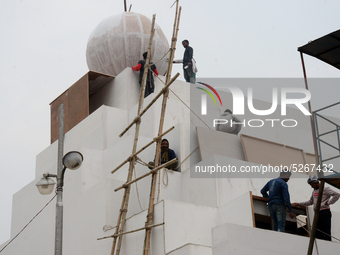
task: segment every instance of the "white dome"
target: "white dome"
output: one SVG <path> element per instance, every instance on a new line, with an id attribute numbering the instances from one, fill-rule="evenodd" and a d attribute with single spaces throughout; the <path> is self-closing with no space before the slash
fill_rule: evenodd
<path id="1" fill-rule="evenodd" d="M 101 21 L 91 34 L 88 41 L 86 53 L 87 64 L 90 70 L 115 76 L 122 72 L 125 68 L 137 65 L 138 61 L 143 58 L 142 54 L 148 50 L 151 27 L 151 21 L 145 16 L 137 13 L 129 12 L 125 12 L 121 14 L 109 17 Z M 152 61 L 156 62 L 167 53 L 169 46 L 167 39 L 159 26 L 155 23 L 155 33 L 154 35 L 151 53 Z M 156 64 L 158 72 L 163 75 L 166 71 L 167 66 L 166 57 L 164 59 Z"/>

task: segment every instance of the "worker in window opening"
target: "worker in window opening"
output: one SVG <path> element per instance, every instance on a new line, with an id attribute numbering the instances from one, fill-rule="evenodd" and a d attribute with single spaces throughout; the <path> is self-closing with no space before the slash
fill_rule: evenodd
<path id="1" fill-rule="evenodd" d="M 237 135 L 240 131 L 242 126 L 242 124 L 234 124 L 237 123 L 241 123 L 241 121 L 234 115 L 233 115 L 231 110 L 227 109 L 226 109 L 222 115 L 220 117 L 221 120 L 226 120 L 226 123 L 219 123 L 215 125 L 215 129 L 218 131 L 229 133 Z"/>
<path id="2" fill-rule="evenodd" d="M 317 225 L 316 238 L 331 241 L 331 219 L 332 215 L 330 209 L 330 205 L 335 203 L 339 198 L 340 194 L 334 191 L 328 187 L 324 187 L 323 195 L 322 196 L 320 208 L 319 217 Z M 319 190 L 319 181 L 316 176 L 309 176 L 307 182 L 313 189 L 312 195 L 308 201 L 296 203 L 291 204 L 294 206 L 298 205 L 301 206 L 308 206 L 313 204 L 313 208 L 315 211 Z"/>
<path id="3" fill-rule="evenodd" d="M 287 169 L 283 169 L 280 174 L 280 177 L 275 179 L 270 180 L 261 190 L 262 197 L 268 198 L 268 207 L 272 221 L 273 225 L 274 231 L 285 232 L 286 210 L 286 205 L 289 211 L 289 215 L 293 220 L 294 216 L 292 210 L 292 206 L 290 202 L 290 197 L 287 182 L 289 181 L 291 174 Z M 269 190 L 269 195 L 267 194 Z"/>
<path id="4" fill-rule="evenodd" d="M 169 147 L 169 143 L 167 139 L 163 139 L 161 143 L 161 150 L 160 161 L 161 161 L 159 165 L 163 164 L 171 160 L 176 158 L 176 154 L 175 154 L 174 150 L 170 149 Z M 177 171 L 177 168 L 178 162 L 176 162 L 172 164 L 168 166 L 167 165 L 167 169 Z M 152 169 L 154 168 L 154 162 L 149 162 L 149 168 Z"/>
<path id="5" fill-rule="evenodd" d="M 151 70 L 154 72 L 155 76 L 158 76 L 159 74 L 157 70 L 155 63 L 154 65 L 150 60 L 150 68 L 147 73 L 146 85 L 145 90 L 144 98 L 145 98 L 149 95 L 154 92 L 154 79 Z M 131 68 L 135 71 L 140 71 L 139 82 L 139 83 L 141 87 L 144 71 L 144 67 L 146 62 L 147 56 L 147 52 L 144 52 L 143 55 L 143 60 L 140 60 L 136 66 L 135 66 Z"/>

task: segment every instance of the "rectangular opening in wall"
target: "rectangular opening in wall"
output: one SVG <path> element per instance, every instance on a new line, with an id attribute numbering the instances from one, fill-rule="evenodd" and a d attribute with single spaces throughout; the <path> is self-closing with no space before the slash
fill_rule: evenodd
<path id="1" fill-rule="evenodd" d="M 271 219 L 267 205 L 269 199 L 254 195 L 252 196 L 253 202 L 253 211 L 254 227 L 263 229 L 272 230 L 273 228 Z M 289 216 L 287 211 L 285 230 L 286 233 L 294 234 L 304 236 L 308 236 L 308 231 L 307 233 L 308 228 L 307 219 L 306 209 L 302 207 L 293 207 L 293 213 L 298 216 L 297 219 L 291 219 Z M 300 225 L 298 227 L 297 221 Z"/>

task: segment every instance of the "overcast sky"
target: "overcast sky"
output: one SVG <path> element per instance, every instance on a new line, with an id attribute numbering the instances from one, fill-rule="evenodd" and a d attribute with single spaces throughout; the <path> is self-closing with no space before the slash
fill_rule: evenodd
<path id="1" fill-rule="evenodd" d="M 49 104 L 88 71 L 85 55 L 88 37 L 101 20 L 124 11 L 124 0 L 0 0 L 0 45 L 1 127 L 1 149 L 0 158 L 1 162 L 0 195 L 0 244 L 9 239 L 12 203 L 12 195 L 35 178 L 35 156 L 50 145 L 50 111 Z M 288 0 L 284 1 L 272 0 L 204 0 L 181 0 L 182 13 L 178 40 L 188 39 L 193 49 L 198 68 L 197 77 L 303 77 L 300 58 L 296 48 L 340 28 L 339 16 L 340 0 Z M 132 3 L 132 11 L 140 13 L 150 18 L 156 13 L 156 21 L 170 41 L 172 33 L 175 8 L 169 9 L 174 0 L 127 0 L 128 6 Z M 340 77 L 340 71 L 316 59 L 305 56 L 308 77 Z M 335 86 L 332 91 L 328 88 L 320 88 L 324 94 L 325 102 L 331 101 L 338 97 L 340 90 Z M 179 42 L 175 58 L 182 58 L 183 48 Z M 183 81 L 181 65 L 174 66 L 173 73 L 180 72 Z"/>

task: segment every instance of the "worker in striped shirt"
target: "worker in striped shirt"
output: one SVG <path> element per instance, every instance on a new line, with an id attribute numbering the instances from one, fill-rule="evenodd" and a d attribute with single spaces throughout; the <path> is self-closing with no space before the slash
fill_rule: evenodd
<path id="1" fill-rule="evenodd" d="M 316 238 L 331 241 L 331 219 L 332 215 L 330 209 L 330 205 L 335 203 L 339 198 L 340 194 L 328 187 L 324 187 L 320 208 L 318 224 L 317 225 Z M 320 185 L 319 181 L 316 176 L 309 176 L 307 182 L 313 189 L 311 197 L 308 201 L 296 203 L 293 203 L 292 206 L 300 205 L 301 206 L 308 206 L 313 204 L 314 212 L 316 207 L 319 190 L 319 185 Z"/>

